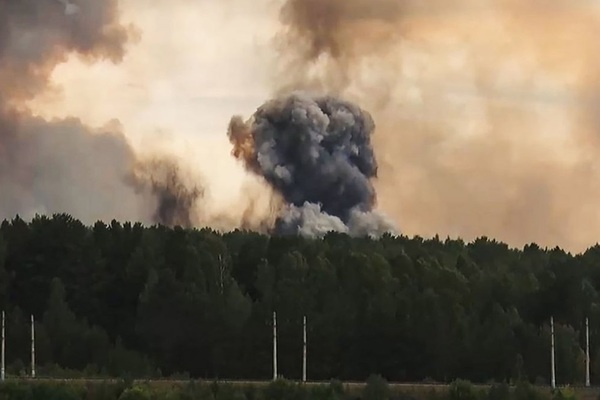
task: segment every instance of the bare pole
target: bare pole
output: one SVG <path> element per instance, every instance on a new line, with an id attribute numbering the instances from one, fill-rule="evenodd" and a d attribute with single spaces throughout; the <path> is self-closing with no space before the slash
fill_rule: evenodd
<path id="1" fill-rule="evenodd" d="M 5 311 L 3 310 L 1 314 L 1 343 L 0 366 L 0 380 L 3 381 L 5 380 Z"/>
<path id="2" fill-rule="evenodd" d="M 554 320 L 552 315 L 550 322 L 551 322 L 551 385 L 552 389 L 556 389 L 555 365 L 555 348 L 554 327 Z"/>
<path id="3" fill-rule="evenodd" d="M 302 381 L 306 383 L 307 375 L 307 333 L 306 328 L 307 320 L 305 315 L 303 318 L 303 358 L 302 377 Z"/>
<path id="4" fill-rule="evenodd" d="M 34 378 L 36 374 L 35 369 L 35 332 L 34 317 L 35 316 L 31 315 L 31 377 Z"/>
<path id="5" fill-rule="evenodd" d="M 278 375 L 277 370 L 277 326 L 276 317 L 276 313 L 274 310 L 273 315 L 273 380 L 276 380 Z"/>
<path id="6" fill-rule="evenodd" d="M 586 387 L 590 387 L 590 363 L 589 342 L 589 319 L 590 318 L 586 317 L 586 379 L 585 383 Z"/>

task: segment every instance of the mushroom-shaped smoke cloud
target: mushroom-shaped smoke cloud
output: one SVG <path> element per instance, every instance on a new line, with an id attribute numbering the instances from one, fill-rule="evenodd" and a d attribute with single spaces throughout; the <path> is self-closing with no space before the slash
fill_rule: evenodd
<path id="1" fill-rule="evenodd" d="M 373 210 L 376 203 L 376 195 L 372 182 L 377 175 L 377 164 L 370 139 L 375 127 L 371 115 L 354 104 L 331 96 L 312 96 L 306 93 L 297 92 L 269 101 L 260 107 L 249 121 L 245 122 L 238 116 L 232 118 L 228 132 L 229 139 L 233 145 L 233 155 L 244 162 L 247 169 L 264 178 L 288 203 L 279 216 L 275 229 L 278 233 L 298 233 L 308 236 L 319 236 L 330 231 L 338 231 L 358 236 L 367 235 L 377 236 L 386 232 L 395 231 L 393 224 L 383 215 Z"/>

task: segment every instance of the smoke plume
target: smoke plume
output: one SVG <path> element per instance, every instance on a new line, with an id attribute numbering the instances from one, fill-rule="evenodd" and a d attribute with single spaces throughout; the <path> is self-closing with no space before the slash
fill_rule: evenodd
<path id="1" fill-rule="evenodd" d="M 399 39 L 400 32 L 396 27 L 404 9 L 409 6 L 408 1 L 378 0 L 352 0 L 348 1 L 328 0 L 286 0 L 280 11 L 280 19 L 284 29 L 277 37 L 276 46 L 284 55 L 283 74 L 277 78 L 276 91 L 283 92 L 304 88 L 317 89 L 324 92 L 337 93 L 341 91 L 351 83 L 357 60 L 370 56 L 384 53 L 395 40 Z M 317 68 L 323 65 L 327 68 Z"/>
<path id="2" fill-rule="evenodd" d="M 350 229 L 352 218 L 324 213 L 319 202 L 280 207 L 287 202 L 271 182 L 254 182 L 252 175 L 263 176 L 262 169 L 245 176 L 229 157 L 224 131 L 230 115 L 241 108 L 246 115 L 267 96 L 282 100 L 298 90 L 314 94 L 307 98 L 342 98 L 370 112 L 377 128 L 370 141 L 377 160 L 377 179 L 369 178 L 378 198 L 376 207 L 397 221 L 405 234 L 459 236 L 469 240 L 483 234 L 516 245 L 532 242 L 579 251 L 597 242 L 600 235 L 600 185 L 598 117 L 600 7 L 590 0 L 274 0 L 207 2 L 120 0 L 121 16 L 114 0 L 0 0 L 0 217 L 64 210 L 86 221 L 117 218 L 152 222 L 162 219 L 229 228 L 272 228 L 273 210 L 281 223 L 327 216 L 340 230 Z M 168 174 L 135 151 L 128 139 L 156 161 L 156 144 L 144 134 L 155 127 L 199 144 L 178 152 L 176 175 L 184 186 L 168 184 Z M 200 194 L 190 209 L 186 193 L 194 194 L 196 186 L 181 163 L 209 172 L 206 197 Z M 128 17 L 141 29 L 141 45 L 129 46 L 137 32 L 122 23 Z M 161 195 L 162 188 L 187 188 L 175 197 Z M 54 102 L 51 98 L 58 84 L 68 100 Z M 182 212 L 160 212 L 162 203 L 182 208 Z M 123 126 L 102 123 L 118 116 Z M 237 199 L 235 186 L 251 199 Z M 251 133 L 253 123 L 239 123 Z M 252 190 L 248 192 L 241 182 L 247 179 Z M 368 231 L 370 218 L 360 220 Z M 143 144 L 134 141 L 136 136 L 146 138 Z M 252 170 L 251 158 L 243 163 Z"/>
<path id="3" fill-rule="evenodd" d="M 192 228 L 199 218 L 195 205 L 204 195 L 204 188 L 196 186 L 193 181 L 186 185 L 180 166 L 172 159 L 163 158 L 149 160 L 139 163 L 136 169 L 134 179 L 141 190 L 147 190 L 155 196 L 158 202 L 155 213 L 153 215 L 153 220 L 169 226 L 181 226 L 187 228 Z"/>
<path id="4" fill-rule="evenodd" d="M 315 97 L 302 93 L 293 94 L 269 101 L 261 106 L 247 123 L 237 116 L 231 120 L 228 135 L 233 145 L 233 155 L 243 161 L 248 170 L 264 178 L 287 203 L 276 223 L 276 232 L 319 236 L 331 231 L 339 231 L 355 235 L 380 234 L 394 229 L 383 216 L 372 211 L 377 198 L 371 180 L 377 177 L 377 164 L 371 145 L 371 135 L 374 129 L 374 123 L 370 115 L 352 103 L 328 96 Z"/>
<path id="5" fill-rule="evenodd" d="M 596 39 L 600 33 L 600 11 L 596 3 L 584 0 L 528 1 L 508 0 L 456 1 L 438 0 L 416 1 L 377 0 L 284 0 L 277 37 L 278 69 L 273 90 L 278 94 L 300 89 L 342 96 L 370 110 L 378 127 L 372 143 L 380 165 L 376 185 L 380 208 L 397 220 L 406 234 L 459 236 L 469 240 L 484 234 L 517 245 L 533 242 L 579 251 L 597 242 L 600 235 L 600 213 L 596 204 L 600 198 L 599 128 L 597 115 L 600 60 Z"/>
<path id="6" fill-rule="evenodd" d="M 112 122 L 101 128 L 89 128 L 76 118 L 47 120 L 34 115 L 26 103 L 51 88 L 50 75 L 56 66 L 65 61 L 70 54 L 76 54 L 90 64 L 103 59 L 118 63 L 124 58 L 126 44 L 136 31 L 120 23 L 116 0 L 100 0 L 76 2 L 69 0 L 0 0 L 0 147 L 0 218 L 11 218 L 18 214 L 29 218 L 37 213 L 69 213 L 87 222 L 116 219 L 190 225 L 189 214 L 202 193 L 182 186 L 174 166 L 165 173 L 164 162 L 146 162 L 135 153 L 116 122 Z"/>

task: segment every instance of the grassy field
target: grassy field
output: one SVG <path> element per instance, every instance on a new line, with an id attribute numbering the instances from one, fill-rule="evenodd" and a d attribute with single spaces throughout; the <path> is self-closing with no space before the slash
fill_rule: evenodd
<path id="1" fill-rule="evenodd" d="M 0 399 L 22 398 L 36 400 L 48 397 L 57 398 L 104 400 L 121 400 L 130 398 L 121 396 L 124 390 L 141 390 L 147 397 L 132 397 L 138 399 L 179 399 L 182 393 L 195 393 L 194 397 L 184 397 L 206 400 L 285 400 L 289 399 L 352 400 L 478 400 L 600 400 L 600 387 L 570 387 L 569 390 L 554 394 L 549 386 L 528 386 L 527 393 L 520 389 L 504 387 L 504 392 L 499 398 L 497 390 L 502 388 L 497 386 L 491 390 L 492 385 L 472 385 L 467 382 L 458 382 L 452 385 L 431 383 L 387 383 L 380 378 L 375 385 L 362 382 L 338 382 L 330 385 L 330 382 L 307 382 L 300 385 L 296 382 L 282 380 L 275 383 L 271 381 L 216 380 L 185 380 L 181 379 L 141 380 L 95 379 L 11 378 L 6 381 L 6 385 L 0 384 Z M 387 395 L 381 397 L 381 383 L 385 386 Z M 331 396 L 332 389 L 337 393 L 343 393 L 343 397 Z M 32 394 L 28 397 L 21 394 L 28 391 Z M 61 395 L 52 397 L 52 393 Z"/>
<path id="2" fill-rule="evenodd" d="M 230 384 L 236 386 L 250 386 L 263 387 L 268 385 L 273 381 L 269 380 L 229 380 L 225 379 L 217 380 L 208 380 L 196 379 L 192 380 L 184 379 L 135 379 L 131 383 L 142 384 L 157 388 L 174 387 L 188 384 L 192 381 L 194 382 L 208 384 L 216 382 Z M 392 393 L 396 392 L 422 394 L 434 391 L 447 391 L 451 384 L 439 383 L 407 383 L 389 382 L 388 384 Z M 71 379 L 51 378 L 8 377 L 7 379 L 13 381 L 48 383 L 53 383 L 68 382 L 85 384 L 118 383 L 123 379 L 92 378 L 75 378 Z M 574 385 L 565 385 L 573 390 L 583 399 L 589 399 L 600 400 L 600 386 L 593 386 L 589 387 Z M 359 392 L 363 390 L 366 384 L 365 382 L 341 382 L 347 392 Z M 326 385 L 330 381 L 308 381 L 303 384 L 309 386 Z M 537 390 L 552 392 L 550 385 L 536 385 Z M 472 384 L 477 389 L 487 389 L 493 385 L 490 384 Z M 298 381 L 290 380 L 290 382 L 300 382 Z"/>

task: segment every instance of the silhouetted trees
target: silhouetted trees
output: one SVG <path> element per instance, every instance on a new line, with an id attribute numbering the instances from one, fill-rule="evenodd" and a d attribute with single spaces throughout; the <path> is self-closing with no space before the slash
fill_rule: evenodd
<path id="1" fill-rule="evenodd" d="M 301 377 L 302 315 L 308 318 L 308 378 L 364 380 L 374 372 L 394 381 L 469 379 L 473 381 L 549 380 L 549 316 L 555 315 L 557 340 L 557 373 L 559 382 L 574 383 L 583 381 L 583 333 L 585 316 L 590 316 L 593 368 L 591 377 L 600 379 L 600 246 L 575 256 L 558 249 L 545 250 L 533 244 L 519 250 L 483 237 L 472 242 L 386 236 L 378 240 L 334 234 L 315 240 L 292 237 L 269 237 L 241 230 L 223 234 L 208 229 L 191 230 L 115 222 L 87 226 L 63 214 L 50 217 L 40 216 L 27 223 L 18 218 L 0 225 L 0 305 L 7 310 L 7 360 L 11 374 L 26 370 L 29 360 L 29 314 L 36 315 L 38 364 L 48 371 L 77 370 L 89 374 L 147 376 L 187 373 L 194 377 L 269 378 L 272 373 L 271 311 L 278 311 L 279 371 L 287 378 Z"/>

